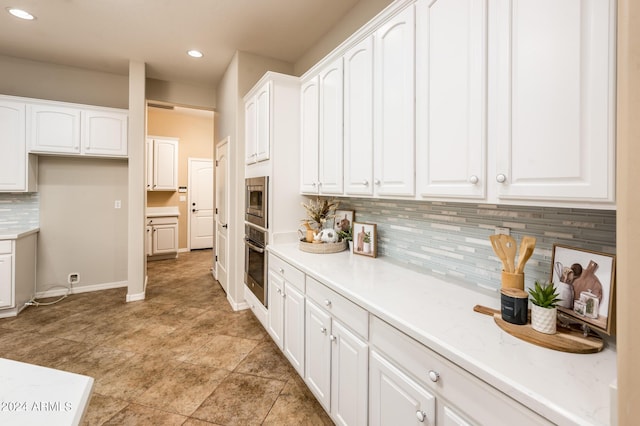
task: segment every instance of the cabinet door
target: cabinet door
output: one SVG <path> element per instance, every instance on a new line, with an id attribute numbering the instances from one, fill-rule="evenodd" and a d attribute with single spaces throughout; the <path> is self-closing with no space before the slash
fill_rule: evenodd
<path id="1" fill-rule="evenodd" d="M 0 191 L 22 191 L 26 190 L 26 170 L 27 158 L 25 128 L 25 104 L 17 102 L 0 100 L 0 148 Z"/>
<path id="2" fill-rule="evenodd" d="M 496 143 L 497 167 L 495 178 L 499 199 L 538 199 L 564 201 L 614 201 L 615 148 L 614 143 L 615 121 L 614 115 L 615 75 L 615 2 L 604 0 L 502 0 L 495 3 L 492 19 L 496 24 L 490 40 L 497 46 L 491 64 L 496 73 L 492 77 L 496 89 L 489 94 L 496 97 L 489 131 Z"/>
<path id="3" fill-rule="evenodd" d="M 414 101 L 415 95 L 414 88 L 415 62 L 414 47 L 415 43 L 414 6 L 410 5 L 375 32 L 374 45 L 374 163 L 374 190 L 376 194 L 384 196 L 407 196 L 415 194 L 415 155 L 414 150 L 415 138 L 414 119 L 415 105 Z"/>
<path id="4" fill-rule="evenodd" d="M 485 173 L 486 155 L 486 69 L 487 47 L 486 41 L 487 9 L 487 0 L 440 0 L 436 2 L 421 0 L 416 3 L 416 97 L 416 165 L 418 195 L 433 196 L 475 198 L 484 198 L 486 183 Z"/>
<path id="5" fill-rule="evenodd" d="M 344 145 L 345 165 L 344 169 L 345 179 L 344 193 L 351 195 L 373 195 L 373 41 L 372 37 L 368 37 L 349 50 L 344 56 Z"/>
<path id="6" fill-rule="evenodd" d="M 301 90 L 301 144 L 300 148 L 301 156 L 300 160 L 301 170 L 301 175 L 300 180 L 301 184 L 300 193 L 318 194 L 319 134 L 319 111 L 318 78 L 317 76 L 302 85 Z"/>
<path id="7" fill-rule="evenodd" d="M 331 410 L 332 416 L 339 424 L 348 425 L 367 425 L 368 389 L 368 346 L 366 342 L 359 338 L 344 327 L 338 321 L 334 320 L 332 326 L 332 342 L 331 369 Z"/>
<path id="8" fill-rule="evenodd" d="M 28 134 L 29 150 L 32 152 L 74 154 L 80 154 L 80 143 L 81 139 L 80 127 L 81 113 L 79 109 L 59 106 L 33 104 L 27 106 Z"/>
<path id="9" fill-rule="evenodd" d="M 319 136 L 319 176 L 320 186 L 319 190 L 321 194 L 343 194 L 343 69 L 342 58 L 339 58 L 320 71 L 319 78 L 320 123 Z"/>
<path id="10" fill-rule="evenodd" d="M 178 187 L 178 142 L 175 140 L 154 139 L 153 162 L 154 167 L 153 174 L 153 185 L 152 189 L 158 191 L 164 190 L 169 191 L 177 191 Z"/>
<path id="11" fill-rule="evenodd" d="M 154 182 L 154 154 L 153 156 L 154 146 L 153 139 L 147 139 L 146 142 L 146 187 L 147 191 L 151 190 Z"/>
<path id="12" fill-rule="evenodd" d="M 83 120 L 83 142 L 82 153 L 89 155 L 127 157 L 127 114 L 109 111 L 91 110 L 86 110 L 82 112 Z"/>
<path id="13" fill-rule="evenodd" d="M 275 344 L 281 349 L 283 349 L 284 337 L 284 283 L 283 279 L 271 270 L 268 271 L 268 319 L 267 329 Z"/>
<path id="14" fill-rule="evenodd" d="M 178 238 L 178 224 L 172 225 L 154 225 L 153 230 L 153 254 L 158 254 L 173 253 L 177 252 Z"/>
<path id="15" fill-rule="evenodd" d="M 468 422 L 451 408 L 445 405 L 442 410 L 442 421 L 437 422 L 443 426 L 471 426 L 471 423 Z"/>
<path id="16" fill-rule="evenodd" d="M 306 300 L 305 325 L 305 381 L 307 385 L 326 410 L 330 413 L 331 353 L 331 342 L 329 338 L 331 331 L 331 318 L 328 314 L 308 299 Z"/>
<path id="17" fill-rule="evenodd" d="M 247 101 L 245 105 L 245 164 L 251 164 L 256 162 L 257 152 L 257 106 L 255 97 L 253 97 Z"/>
<path id="18" fill-rule="evenodd" d="M 153 227 L 151 226 L 146 226 L 146 248 L 145 246 L 146 255 L 149 256 L 153 255 L 153 237 L 152 239 L 153 231 Z"/>
<path id="19" fill-rule="evenodd" d="M 0 308 L 4 308 L 13 307 L 14 304 L 13 299 L 13 293 L 14 285 L 12 269 L 12 262 L 13 256 L 9 253 L 4 255 L 0 255 Z"/>
<path id="20" fill-rule="evenodd" d="M 271 110 L 270 103 L 272 87 L 272 82 L 268 81 L 259 91 L 256 96 L 256 132 L 255 161 L 263 161 L 269 159 L 270 153 L 271 127 Z"/>
<path id="21" fill-rule="evenodd" d="M 370 364 L 370 395 L 369 408 L 371 425 L 418 425 L 425 424 L 431 426 L 435 426 L 435 397 L 425 389 L 403 373 L 375 351 L 371 351 Z"/>
<path id="22" fill-rule="evenodd" d="M 305 319 L 305 299 L 303 294 L 294 287 L 289 282 L 285 282 L 284 317 L 284 353 L 298 373 L 304 378 L 304 351 L 305 339 L 304 341 L 305 331 L 304 327 Z"/>

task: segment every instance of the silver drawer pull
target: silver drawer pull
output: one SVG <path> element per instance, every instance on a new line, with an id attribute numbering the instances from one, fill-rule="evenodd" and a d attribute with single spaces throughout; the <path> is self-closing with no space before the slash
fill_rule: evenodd
<path id="1" fill-rule="evenodd" d="M 321 333 L 324 334 L 326 333 L 327 329 L 325 327 L 321 327 L 320 330 Z"/>
<path id="2" fill-rule="evenodd" d="M 284 272 L 286 271 L 282 268 L 279 268 L 279 272 L 282 274 L 286 273 Z"/>
<path id="3" fill-rule="evenodd" d="M 325 306 L 330 307 L 332 303 L 331 302 L 330 300 L 325 300 L 324 302 Z"/>
<path id="4" fill-rule="evenodd" d="M 428 373 L 429 377 L 432 382 L 436 382 L 439 380 L 440 374 L 437 372 L 433 370 L 430 370 Z"/>
<path id="5" fill-rule="evenodd" d="M 331 342 L 336 341 L 337 337 L 333 335 L 330 335 L 329 338 Z"/>
<path id="6" fill-rule="evenodd" d="M 419 422 L 424 422 L 426 418 L 426 413 L 420 410 L 419 409 L 416 413 L 416 417 Z"/>

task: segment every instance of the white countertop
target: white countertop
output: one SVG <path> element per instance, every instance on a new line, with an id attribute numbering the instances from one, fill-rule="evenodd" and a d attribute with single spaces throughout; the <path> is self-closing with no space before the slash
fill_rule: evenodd
<path id="1" fill-rule="evenodd" d="M 146 217 L 177 217 L 180 215 L 178 206 L 172 206 L 168 207 L 146 207 Z"/>
<path id="2" fill-rule="evenodd" d="M 0 230 L 0 240 L 13 240 L 22 238 L 35 233 L 39 232 L 39 227 L 32 227 L 28 228 L 20 229 L 4 230 Z"/>
<path id="3" fill-rule="evenodd" d="M 9 425 L 79 425 L 82 420 L 91 395 L 94 379 L 90 377 L 15 361 L 0 358 L 0 424 Z"/>
<path id="4" fill-rule="evenodd" d="M 334 254 L 313 254 L 300 251 L 297 244 L 270 244 L 267 249 L 356 303 L 456 364 L 553 422 L 558 424 L 595 425 L 606 425 L 610 423 L 610 385 L 616 381 L 616 351 L 608 347 L 596 354 L 571 354 L 543 348 L 513 337 L 499 328 L 491 317 L 474 312 L 473 307 L 478 304 L 496 309 L 500 308 L 499 294 L 490 295 L 402 267 L 380 258 L 373 258 L 352 254 L 347 251 Z"/>

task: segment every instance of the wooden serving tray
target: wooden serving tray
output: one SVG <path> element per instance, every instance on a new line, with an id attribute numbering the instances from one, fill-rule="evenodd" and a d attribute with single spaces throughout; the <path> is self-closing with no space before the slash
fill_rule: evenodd
<path id="1" fill-rule="evenodd" d="M 597 353 L 603 349 L 603 339 L 594 333 L 590 333 L 585 337 L 582 330 L 578 329 L 562 327 L 558 326 L 556 334 L 550 335 L 538 332 L 532 328 L 530 323 L 523 325 L 517 325 L 504 321 L 499 310 L 494 309 L 479 305 L 475 305 L 473 309 L 477 312 L 487 315 L 492 316 L 496 324 L 506 332 L 520 339 L 536 345 L 550 349 L 566 352 L 586 354 L 591 353 Z"/>

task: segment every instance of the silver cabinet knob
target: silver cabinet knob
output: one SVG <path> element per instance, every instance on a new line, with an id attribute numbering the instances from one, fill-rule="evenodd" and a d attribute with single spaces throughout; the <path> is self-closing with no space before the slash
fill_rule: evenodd
<path id="1" fill-rule="evenodd" d="M 325 300 L 324 302 L 325 306 L 330 307 L 332 303 L 331 302 L 330 300 Z"/>
<path id="2" fill-rule="evenodd" d="M 314 181 L 312 184 L 312 187 L 316 187 L 317 185 L 316 181 L 315 183 Z"/>
<path id="3" fill-rule="evenodd" d="M 416 413 L 416 417 L 419 422 L 424 422 L 426 418 L 426 413 L 420 410 L 419 409 Z"/>
<path id="4" fill-rule="evenodd" d="M 496 177 L 496 181 L 499 183 L 503 183 L 506 182 L 507 179 L 505 174 L 498 174 Z"/>
<path id="5" fill-rule="evenodd" d="M 337 337 L 333 335 L 330 335 L 329 338 L 331 342 L 336 341 Z"/>
<path id="6" fill-rule="evenodd" d="M 279 268 L 279 270 L 280 274 L 284 274 L 285 270 L 283 268 Z"/>
<path id="7" fill-rule="evenodd" d="M 428 373 L 429 377 L 432 382 L 436 382 L 438 381 L 440 376 L 439 373 L 433 370 L 430 370 Z"/>
<path id="8" fill-rule="evenodd" d="M 381 183 L 382 182 L 378 179 L 375 179 L 374 182 L 375 185 L 379 186 Z"/>
<path id="9" fill-rule="evenodd" d="M 320 330 L 321 333 L 324 334 L 326 333 L 327 329 L 325 327 L 321 327 Z"/>
<path id="10" fill-rule="evenodd" d="M 282 294 L 281 289 L 277 289 L 277 293 L 280 294 Z"/>
<path id="11" fill-rule="evenodd" d="M 365 179 L 362 183 L 363 186 L 368 186 L 369 184 L 368 180 Z"/>
<path id="12" fill-rule="evenodd" d="M 476 184 L 480 181 L 479 180 L 478 176 L 474 175 L 472 175 L 469 179 L 469 181 L 470 183 L 475 185 Z"/>

